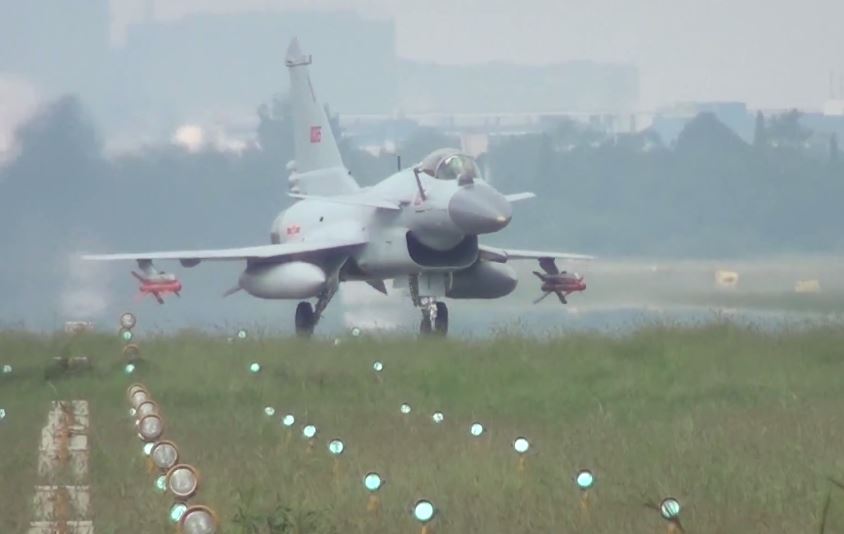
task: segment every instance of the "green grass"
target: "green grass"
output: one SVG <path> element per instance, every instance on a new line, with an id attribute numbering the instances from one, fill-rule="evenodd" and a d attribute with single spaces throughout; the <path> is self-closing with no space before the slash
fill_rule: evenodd
<path id="1" fill-rule="evenodd" d="M 344 339 L 342 343 L 272 338 L 234 342 L 194 333 L 152 339 L 138 334 L 145 361 L 133 377 L 123 376 L 119 340 L 100 335 L 42 337 L 20 332 L 0 333 L 0 362 L 14 365 L 12 377 L 0 377 L 0 404 L 9 414 L 0 424 L 0 533 L 24 532 L 29 521 L 40 431 L 52 399 L 88 399 L 91 404 L 91 480 L 97 533 L 172 532 L 166 521 L 169 498 L 156 494 L 128 414 L 124 390 L 132 382 L 144 382 L 160 405 L 167 426 L 165 436 L 179 445 L 183 460 L 198 466 L 203 478 L 197 501 L 217 510 L 227 533 L 256 532 L 418 533 L 407 507 L 420 496 L 433 500 L 441 509 L 433 528 L 438 533 L 592 532 L 596 533 L 659 532 L 665 529 L 657 514 L 642 505 L 669 495 L 681 499 L 686 531 L 712 533 L 817 532 L 829 475 L 844 480 L 844 329 L 827 327 L 770 333 L 717 323 L 696 328 L 651 326 L 622 337 L 588 333 L 543 340 L 504 336 L 484 341 L 419 342 L 414 339 Z M 52 356 L 88 354 L 95 363 L 92 372 L 44 380 L 44 372 Z M 597 478 L 590 521 L 581 516 L 573 475 L 580 467 L 592 468 Z M 367 470 L 378 470 L 389 481 L 381 493 L 382 516 L 369 517 L 361 478 Z M 844 493 L 833 493 L 826 532 L 844 530 Z M 533 443 L 524 474 L 519 475 L 511 441 L 522 434 Z M 325 445 L 334 436 L 346 442 L 337 477 Z M 320 428 L 316 446 L 309 453 L 299 433 L 307 420 Z M 278 420 L 288 411 L 297 416 L 296 435 L 288 435 Z M 467 432 L 473 419 L 484 423 L 488 433 L 476 443 Z M 377 383 L 370 366 L 376 358 L 384 362 L 383 383 Z M 445 423 L 435 427 L 429 415 L 437 409 L 445 411 Z M 406 401 L 414 407 L 411 416 L 401 416 L 398 406 Z M 246 371 L 251 360 L 263 363 L 258 376 Z M 277 408 L 273 419 L 262 414 L 266 404 Z M 270 522 L 292 525 L 270 531 Z"/>

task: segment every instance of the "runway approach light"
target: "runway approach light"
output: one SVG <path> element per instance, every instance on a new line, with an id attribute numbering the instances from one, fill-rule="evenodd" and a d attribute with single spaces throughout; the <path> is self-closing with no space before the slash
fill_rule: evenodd
<path id="1" fill-rule="evenodd" d="M 331 440 L 328 444 L 328 449 L 331 454 L 335 457 L 341 455 L 344 451 L 345 447 L 343 441 L 335 438 Z"/>
<path id="2" fill-rule="evenodd" d="M 263 411 L 266 416 L 270 417 L 274 416 L 275 412 L 274 408 L 270 406 L 266 406 Z"/>
<path id="3" fill-rule="evenodd" d="M 304 437 L 309 440 L 314 438 L 317 433 L 317 429 L 314 425 L 310 424 L 304 427 L 302 433 Z"/>
<path id="4" fill-rule="evenodd" d="M 478 422 L 476 422 L 471 424 L 470 429 L 470 434 L 474 437 L 479 437 L 483 434 L 485 430 L 482 424 Z"/>
<path id="5" fill-rule="evenodd" d="M 261 368 L 261 365 L 256 362 L 252 362 L 249 367 L 249 371 L 254 374 L 260 372 Z"/>
<path id="6" fill-rule="evenodd" d="M 593 473 L 589 470 L 583 469 L 578 472 L 575 478 L 575 482 L 580 490 L 585 491 L 589 490 L 594 484 L 595 480 Z"/>
<path id="7" fill-rule="evenodd" d="M 188 507 L 183 503 L 179 502 L 172 505 L 169 512 L 169 518 L 172 523 L 178 524 L 186 511 Z"/>
<path id="8" fill-rule="evenodd" d="M 156 478 L 155 483 L 155 489 L 157 493 L 162 493 L 166 492 L 167 486 L 166 480 L 166 475 L 161 475 Z"/>
<path id="9" fill-rule="evenodd" d="M 432 418 L 432 419 L 435 424 L 439 424 L 443 422 L 444 420 L 444 414 L 438 411 L 433 413 Z"/>
<path id="10" fill-rule="evenodd" d="M 359 337 L 360 336 L 362 332 L 360 328 L 356 327 L 353 327 L 351 331 L 352 336 L 357 337 Z"/>
<path id="11" fill-rule="evenodd" d="M 192 506 L 184 512 L 180 522 L 180 530 L 185 534 L 216 534 L 218 527 L 218 521 L 216 515 L 210 508 L 203 506 Z"/>
<path id="12" fill-rule="evenodd" d="M 367 491 L 371 493 L 374 493 L 380 490 L 384 483 L 381 477 L 378 473 L 374 472 L 369 472 L 364 476 L 363 481 L 364 486 Z"/>
<path id="13" fill-rule="evenodd" d="M 0 408 L 0 420 L 1 420 L 5 419 L 6 415 L 6 410 L 2 408 Z"/>
<path id="14" fill-rule="evenodd" d="M 150 456 L 155 445 L 155 443 L 151 442 L 149 442 L 144 444 L 143 448 L 143 452 L 145 456 Z"/>
<path id="15" fill-rule="evenodd" d="M 188 499 L 194 495 L 198 489 L 199 481 L 199 477 L 195 468 L 187 464 L 179 464 L 172 467 L 167 474 L 167 488 L 177 499 L 183 501 Z"/>
<path id="16" fill-rule="evenodd" d="M 136 366 L 132 363 L 127 363 L 124 368 L 124 372 L 125 374 L 129 375 L 133 374 L 136 368 Z"/>
<path id="17" fill-rule="evenodd" d="M 137 389 L 131 394 L 131 398 L 130 400 L 131 406 L 137 410 L 138 406 L 149 399 L 149 395 L 145 389 Z"/>
<path id="18" fill-rule="evenodd" d="M 424 525 L 431 521 L 436 514 L 436 509 L 430 501 L 423 499 L 419 499 L 413 506 L 413 515 L 416 520 Z"/>
<path id="19" fill-rule="evenodd" d="M 281 421 L 283 426 L 287 427 L 288 428 L 292 427 L 295 423 L 295 417 L 291 414 L 286 414 L 282 419 Z"/>
<path id="20" fill-rule="evenodd" d="M 161 441 L 154 444 L 150 454 L 155 465 L 160 470 L 166 472 L 178 463 L 179 455 L 175 444 L 169 441 Z"/>
<path id="21" fill-rule="evenodd" d="M 129 411 L 129 416 L 133 418 L 135 418 L 136 413 L 137 413 L 135 408 L 130 408 Z"/>
<path id="22" fill-rule="evenodd" d="M 519 454 L 525 454 L 528 450 L 530 446 L 529 441 L 523 437 L 519 437 L 514 440 L 513 447 L 515 451 Z"/>
<path id="23" fill-rule="evenodd" d="M 400 407 L 400 411 L 401 413 L 406 415 L 411 413 L 412 409 L 410 404 L 406 403 L 402 403 Z"/>
<path id="24" fill-rule="evenodd" d="M 159 416 L 152 414 L 144 417 L 139 420 L 138 431 L 142 440 L 146 442 L 154 442 L 163 434 L 163 424 Z"/>
<path id="25" fill-rule="evenodd" d="M 126 359 L 130 362 L 140 359 L 140 349 L 138 345 L 133 343 L 131 343 L 124 346 L 122 353 Z"/>
<path id="26" fill-rule="evenodd" d="M 147 392 L 146 387 L 141 384 L 136 383 L 131 385 L 127 388 L 127 398 L 129 401 L 131 403 L 136 392 L 140 391 Z"/>
<path id="27" fill-rule="evenodd" d="M 150 400 L 146 400 L 138 405 L 136 409 L 137 418 L 141 419 L 148 415 L 159 415 L 159 410 L 157 405 L 154 401 Z"/>
<path id="28" fill-rule="evenodd" d="M 662 500 L 659 507 L 660 515 L 666 520 L 671 521 L 675 521 L 678 519 L 681 509 L 681 505 L 677 499 L 669 497 Z"/>
<path id="29" fill-rule="evenodd" d="M 120 316 L 120 324 L 121 328 L 127 330 L 131 330 L 136 324 L 136 318 L 132 313 L 126 312 Z"/>
<path id="30" fill-rule="evenodd" d="M 121 329 L 120 334 L 121 339 L 125 342 L 127 343 L 131 342 L 133 338 L 133 334 L 131 330 L 123 329 Z"/>
<path id="31" fill-rule="evenodd" d="M 372 366 L 373 370 L 377 373 L 380 373 L 383 369 L 383 363 L 380 361 L 375 361 Z"/>
<path id="32" fill-rule="evenodd" d="M 247 337 L 247 331 L 244 329 L 239 329 L 237 333 L 237 338 L 241 340 L 245 340 Z"/>
<path id="33" fill-rule="evenodd" d="M 4 375 L 8 375 L 12 373 L 13 369 L 11 365 L 7 364 L 4 364 L 2 368 L 2 372 Z"/>

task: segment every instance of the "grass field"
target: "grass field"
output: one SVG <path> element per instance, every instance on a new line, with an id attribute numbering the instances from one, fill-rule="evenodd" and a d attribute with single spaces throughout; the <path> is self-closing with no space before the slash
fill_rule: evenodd
<path id="1" fill-rule="evenodd" d="M 683 503 L 682 520 L 687 533 L 818 533 L 822 505 L 830 486 L 827 477 L 844 478 L 844 329 L 830 326 L 770 333 L 719 323 L 693 328 L 652 325 L 628 335 L 580 334 L 537 341 L 504 334 L 484 342 L 348 338 L 336 346 L 329 340 L 255 339 L 230 343 L 221 338 L 191 333 L 149 339 L 137 336 L 146 362 L 129 378 L 122 373 L 121 341 L 101 335 L 43 337 L 20 332 L 0 332 L 0 362 L 14 365 L 14 373 L 0 378 L 0 405 L 8 414 L 0 423 L 0 533 L 25 532 L 30 519 L 39 437 L 51 399 L 88 399 L 91 404 L 91 480 L 97 533 L 167 533 L 169 497 L 156 494 L 127 411 L 126 386 L 142 381 L 160 405 L 166 424 L 165 437 L 178 444 L 183 460 L 198 466 L 204 480 L 195 501 L 216 509 L 227 533 L 411 533 L 420 531 L 407 510 L 415 499 L 426 496 L 440 508 L 432 530 L 438 533 L 621 533 L 666 532 L 664 521 L 642 504 L 673 495 Z M 90 373 L 44 379 L 49 360 L 57 354 L 89 354 L 95 365 Z M 382 512 L 377 518 L 366 512 L 367 496 L 360 480 L 367 470 L 377 470 L 389 481 L 381 492 Z M 583 466 L 596 473 L 590 517 L 582 515 L 573 476 Z M 826 532 L 844 532 L 844 492 L 833 492 Z M 512 441 L 522 434 L 533 444 L 520 475 Z M 325 446 L 331 437 L 342 437 L 347 448 L 336 468 Z M 310 453 L 299 433 L 305 421 L 319 426 L 317 444 Z M 288 411 L 297 416 L 295 435 L 289 435 L 278 421 Z M 467 430 L 474 419 L 484 423 L 488 432 L 478 441 Z M 445 422 L 434 426 L 429 415 L 437 409 L 445 412 Z M 383 361 L 382 383 L 376 381 L 371 364 Z M 413 405 L 410 416 L 399 414 L 402 401 Z M 253 360 L 263 364 L 256 376 L 247 371 Z M 265 405 L 277 409 L 274 418 L 263 415 Z"/>

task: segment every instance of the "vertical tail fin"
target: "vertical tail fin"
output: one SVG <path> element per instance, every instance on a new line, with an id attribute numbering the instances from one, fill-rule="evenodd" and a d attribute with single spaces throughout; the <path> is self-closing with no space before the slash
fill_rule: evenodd
<path id="1" fill-rule="evenodd" d="M 295 155 L 296 171 L 301 176 L 301 185 L 306 186 L 303 192 L 337 194 L 352 192 L 359 188 L 345 169 L 338 147 L 324 108 L 316 97 L 309 72 L 312 57 L 303 53 L 296 38 L 291 41 L 287 51 L 286 62 L 290 77 L 290 92 L 294 124 Z M 306 173 L 314 173 L 307 177 Z"/>

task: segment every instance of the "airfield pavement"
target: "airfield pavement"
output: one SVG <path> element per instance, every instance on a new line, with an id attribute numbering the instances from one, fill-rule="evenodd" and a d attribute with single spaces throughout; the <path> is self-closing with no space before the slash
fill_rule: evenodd
<path id="1" fill-rule="evenodd" d="M 614 533 L 667 532 L 667 523 L 645 505 L 672 495 L 682 503 L 681 521 L 688 533 L 818 533 L 826 496 L 831 495 L 826 522 L 827 533 L 844 530 L 844 493 L 827 479 L 844 480 L 844 385 L 844 328 L 832 325 L 771 332 L 719 322 L 698 327 L 650 326 L 620 336 L 586 333 L 532 340 L 505 334 L 482 341 L 355 337 L 310 340 L 251 336 L 244 340 L 188 332 L 170 336 L 137 336 L 143 359 L 131 375 L 125 375 L 119 338 L 102 334 L 42 336 L 13 330 L 0 333 L 0 365 L 11 364 L 13 371 L 0 376 L 0 406 L 6 414 L 0 422 L 0 533 L 26 532 L 33 517 L 33 489 L 37 483 L 40 433 L 52 400 L 85 398 L 90 406 L 88 475 L 94 526 L 100 533 L 172 533 L 167 517 L 172 498 L 156 491 L 128 410 L 126 388 L 137 381 L 146 385 L 159 403 L 165 423 L 164 437 L 176 443 L 184 459 L 199 469 L 202 481 L 195 501 L 215 508 L 225 533 L 412 533 L 421 531 L 408 509 L 417 498 L 429 498 L 440 511 L 428 528 L 432 533 Z M 77 373 L 45 372 L 57 354 L 89 356 L 93 368 Z M 370 512 L 362 475 L 374 469 L 388 481 L 380 492 L 380 514 Z M 596 480 L 585 512 L 573 477 L 580 468 L 593 470 Z M 531 444 L 521 471 L 512 440 L 525 435 Z M 344 440 L 345 450 L 335 463 L 326 446 L 332 437 Z M 318 426 L 313 449 L 300 436 L 304 423 Z M 471 437 L 469 427 L 478 420 L 487 430 L 480 438 Z M 292 430 L 280 425 L 287 412 L 297 417 Z M 376 360 L 384 363 L 379 379 L 371 367 Z M 445 415 L 439 425 L 430 416 L 438 409 Z M 261 363 L 260 373 L 249 372 L 251 362 Z M 401 403 L 411 404 L 411 414 L 401 414 Z"/>

